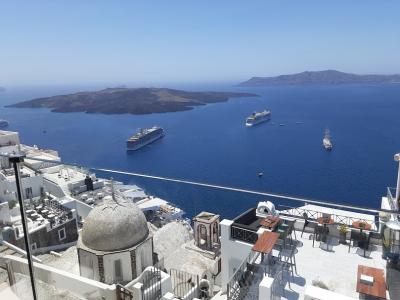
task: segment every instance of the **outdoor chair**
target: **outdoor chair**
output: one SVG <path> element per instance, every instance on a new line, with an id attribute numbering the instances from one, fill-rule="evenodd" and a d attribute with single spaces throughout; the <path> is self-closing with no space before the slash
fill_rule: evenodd
<path id="1" fill-rule="evenodd" d="M 287 248 L 280 252 L 278 257 L 281 263 L 285 263 L 289 265 L 290 267 L 292 276 L 294 277 L 294 271 L 296 275 L 297 273 L 297 268 L 295 255 L 296 253 L 297 247 L 293 245 L 291 245 L 287 247 Z"/>
<path id="2" fill-rule="evenodd" d="M 302 238 L 304 232 L 306 228 L 309 228 L 315 231 L 315 229 L 318 225 L 318 223 L 309 219 L 307 212 L 305 212 L 303 213 L 304 223 L 301 235 Z"/>
<path id="3" fill-rule="evenodd" d="M 349 247 L 348 252 L 350 252 L 351 245 L 352 246 L 354 247 L 358 242 L 361 238 L 361 235 L 359 231 L 357 230 L 351 230 L 350 235 Z M 353 242 L 353 246 L 352 244 Z"/>
<path id="4" fill-rule="evenodd" d="M 314 229 L 313 244 L 313 248 L 314 246 L 315 240 L 325 243 L 327 242 L 328 235 L 329 233 L 329 229 L 328 227 L 320 226 L 316 226 Z"/>
<path id="5" fill-rule="evenodd" d="M 382 237 L 381 233 L 374 231 L 370 231 L 368 238 L 369 242 L 368 240 L 368 245 L 372 244 L 371 243 L 371 239 L 381 242 L 382 241 Z"/>
<path id="6" fill-rule="evenodd" d="M 289 235 L 289 225 L 283 223 L 279 225 L 276 231 L 279 235 L 279 239 L 283 241 L 283 247 L 287 246 L 286 245 L 286 241 Z"/>
<path id="7" fill-rule="evenodd" d="M 286 223 L 289 227 L 288 231 L 288 235 L 290 238 L 292 242 L 292 235 L 293 233 L 296 240 L 297 240 L 295 229 L 295 224 L 296 220 L 285 220 L 285 225 Z"/>
<path id="8" fill-rule="evenodd" d="M 367 249 L 368 249 L 369 245 L 370 239 L 367 233 L 363 232 L 362 233 L 357 230 L 352 230 L 351 233 L 349 247 L 348 252 L 350 252 L 351 245 L 352 247 L 356 246 L 364 250 L 364 257 Z"/>

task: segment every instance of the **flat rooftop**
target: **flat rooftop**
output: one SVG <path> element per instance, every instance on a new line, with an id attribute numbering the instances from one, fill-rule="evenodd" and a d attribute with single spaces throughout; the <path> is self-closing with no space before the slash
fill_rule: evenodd
<path id="1" fill-rule="evenodd" d="M 304 233 L 303 238 L 300 237 L 300 232 L 296 231 L 297 240 L 299 241 L 297 251 L 295 255 L 298 273 L 291 282 L 291 289 L 286 284 L 284 299 L 303 299 L 306 286 L 311 285 L 315 282 L 323 283 L 331 291 L 354 298 L 359 298 L 359 294 L 356 291 L 357 273 L 358 265 L 362 265 L 382 269 L 386 271 L 386 260 L 382 259 L 382 253 L 380 247 L 375 245 L 372 246 L 373 251 L 367 253 L 366 257 L 363 257 L 363 250 L 356 247 L 350 247 L 350 253 L 348 245 L 339 244 L 337 239 L 333 238 L 331 242 L 332 250 L 328 251 L 320 248 L 320 242 L 315 241 L 315 247 L 313 247 L 312 242 L 308 233 Z"/>

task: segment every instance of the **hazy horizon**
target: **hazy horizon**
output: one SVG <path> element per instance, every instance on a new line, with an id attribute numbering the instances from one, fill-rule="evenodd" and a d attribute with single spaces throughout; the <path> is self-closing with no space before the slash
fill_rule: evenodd
<path id="1" fill-rule="evenodd" d="M 0 86 L 89 85 L 110 85 L 149 86 L 185 83 L 215 82 L 233 84 L 255 77 L 272 76 L 330 69 L 357 74 L 400 74 L 400 62 L 398 55 L 400 48 L 400 21 L 398 14 L 400 3 L 396 1 L 351 3 L 346 1 L 324 2 L 311 0 L 297 3 L 286 1 L 273 2 L 257 1 L 238 3 L 228 1 L 206 2 L 172 1 L 155 3 L 123 1 L 118 3 L 103 1 L 90 2 L 72 1 L 38 1 L 29 3 L 18 1 L 1 4 L 0 17 L 0 31 L 2 40 Z"/>

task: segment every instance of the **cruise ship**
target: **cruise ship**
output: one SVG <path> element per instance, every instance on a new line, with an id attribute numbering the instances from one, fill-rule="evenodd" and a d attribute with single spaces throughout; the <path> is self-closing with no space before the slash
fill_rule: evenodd
<path id="1" fill-rule="evenodd" d="M 270 120 L 271 114 L 272 113 L 268 110 L 265 110 L 261 112 L 255 112 L 246 119 L 246 126 L 249 127 L 253 126 L 266 121 Z"/>
<path id="2" fill-rule="evenodd" d="M 127 140 L 127 150 L 137 150 L 161 138 L 165 135 L 163 128 L 155 126 L 154 127 L 145 129 L 142 129 L 134 135 Z"/>
<path id="3" fill-rule="evenodd" d="M 328 128 L 327 130 L 326 128 L 325 133 L 323 140 L 323 145 L 324 147 L 327 151 L 331 151 L 333 147 L 333 145 L 330 139 L 330 134 Z"/>

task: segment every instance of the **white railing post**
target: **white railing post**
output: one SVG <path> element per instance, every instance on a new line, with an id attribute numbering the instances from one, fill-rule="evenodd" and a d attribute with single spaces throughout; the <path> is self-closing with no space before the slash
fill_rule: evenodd
<path id="1" fill-rule="evenodd" d="M 396 201 L 399 201 L 400 199 L 400 153 L 396 153 L 398 154 L 395 154 L 394 159 L 396 161 L 399 163 L 398 172 L 397 182 L 396 191 Z"/>

